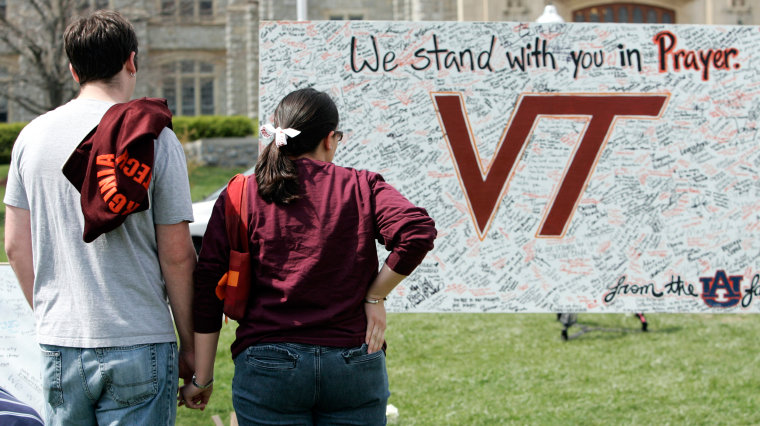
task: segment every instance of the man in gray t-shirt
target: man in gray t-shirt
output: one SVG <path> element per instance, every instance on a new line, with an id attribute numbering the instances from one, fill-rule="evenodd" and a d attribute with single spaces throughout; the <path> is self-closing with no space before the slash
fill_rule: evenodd
<path id="1" fill-rule="evenodd" d="M 128 424 L 175 424 L 178 376 L 191 380 L 193 360 L 193 340 L 191 319 L 192 275 L 196 259 L 187 223 L 193 220 L 185 159 L 181 145 L 170 128 L 159 129 L 153 142 L 153 164 L 144 166 L 141 178 L 147 192 L 148 209 L 129 213 L 121 224 L 87 244 L 83 240 L 85 203 L 74 185 L 64 175 L 61 169 L 81 142 L 99 123 L 111 106 L 128 102 L 134 91 L 137 68 L 137 39 L 131 24 L 115 12 L 99 11 L 70 25 L 63 36 L 73 78 L 82 86 L 77 98 L 41 116 L 24 128 L 14 146 L 4 201 L 7 206 L 5 243 L 8 257 L 24 293 L 35 314 L 37 337 L 43 353 L 43 384 L 46 424 L 89 424 L 118 422 Z M 111 163 L 129 173 L 136 174 L 127 161 Z M 101 180 L 104 198 L 113 194 Z M 174 324 L 181 340 L 177 351 Z"/>

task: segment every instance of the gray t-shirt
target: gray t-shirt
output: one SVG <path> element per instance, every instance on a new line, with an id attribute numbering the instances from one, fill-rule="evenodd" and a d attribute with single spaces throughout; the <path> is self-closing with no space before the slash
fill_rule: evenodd
<path id="1" fill-rule="evenodd" d="M 80 194 L 61 172 L 64 163 L 82 140 L 99 122 L 111 103 L 86 99 L 76 99 L 35 119 L 23 129 L 14 145 L 4 200 L 5 204 L 29 210 L 31 219 L 33 260 L 35 276 L 33 297 L 38 343 L 72 347 L 104 347 L 175 341 L 175 334 L 166 296 L 166 290 L 158 260 L 155 224 L 173 224 L 193 220 L 186 162 L 182 146 L 171 129 L 164 129 L 155 143 L 155 156 L 152 179 L 149 190 L 150 209 L 129 215 L 121 226 L 86 244 L 82 239 L 84 221 L 80 203 Z"/>

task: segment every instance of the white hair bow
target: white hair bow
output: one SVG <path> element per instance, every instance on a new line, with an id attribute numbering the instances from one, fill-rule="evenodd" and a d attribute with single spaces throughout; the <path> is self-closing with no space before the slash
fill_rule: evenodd
<path id="1" fill-rule="evenodd" d="M 290 138 L 298 136 L 301 132 L 297 130 L 291 128 L 283 129 L 279 127 L 275 128 L 272 124 L 266 124 L 261 127 L 260 132 L 263 137 L 270 140 L 274 137 L 276 146 L 279 147 L 287 145 L 287 138 L 290 137 Z"/>

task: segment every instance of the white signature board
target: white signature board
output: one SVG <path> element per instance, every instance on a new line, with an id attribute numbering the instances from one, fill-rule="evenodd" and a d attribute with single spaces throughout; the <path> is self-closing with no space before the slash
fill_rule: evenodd
<path id="1" fill-rule="evenodd" d="M 41 364 L 41 355 L 40 348 L 36 341 L 35 322 L 33 312 L 26 301 L 11 267 L 7 264 L 0 264 L 0 334 L 0 386 L 8 391 L 17 398 L 34 408 L 39 413 L 44 413 L 44 403 L 42 395 L 42 384 L 40 372 Z"/>
<path id="2" fill-rule="evenodd" d="M 260 29 L 260 121 L 268 122 L 279 99 L 294 89 L 310 86 L 330 93 L 342 114 L 340 128 L 347 134 L 334 160 L 338 165 L 377 171 L 414 203 L 427 209 L 440 231 L 435 247 L 415 273 L 399 286 L 388 302 L 389 310 L 416 312 L 759 312 L 760 280 L 757 267 L 760 256 L 760 142 L 757 135 L 760 112 L 760 28 L 715 26 L 424 22 L 320 22 L 262 22 Z"/>

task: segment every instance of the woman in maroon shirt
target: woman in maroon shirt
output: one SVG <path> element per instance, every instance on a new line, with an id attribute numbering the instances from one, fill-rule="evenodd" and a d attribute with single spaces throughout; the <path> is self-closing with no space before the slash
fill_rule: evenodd
<path id="1" fill-rule="evenodd" d="M 244 318 L 240 320 L 231 352 L 236 364 L 233 382 L 233 402 L 240 424 L 271 423 L 294 424 L 331 423 L 384 424 L 387 399 L 389 395 L 384 350 L 386 313 L 383 301 L 393 288 L 416 268 L 433 245 L 436 233 L 433 221 L 424 209 L 414 206 L 376 173 L 337 166 L 331 163 L 343 133 L 337 130 L 339 118 L 336 106 L 327 94 L 309 88 L 289 93 L 274 111 L 274 125 L 265 125 L 261 132 L 274 137 L 259 157 L 255 174 L 248 177 L 248 222 L 251 257 L 251 293 Z M 221 193 L 208 224 L 195 274 L 194 320 L 195 324 L 195 374 L 193 382 L 182 388 L 182 403 L 192 408 L 204 408 L 212 392 L 214 358 L 222 321 L 223 304 L 213 293 L 217 282 L 228 269 L 229 252 L 224 213 L 227 191 Z M 379 272 L 375 241 L 379 241 L 391 252 Z"/>

